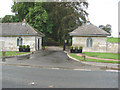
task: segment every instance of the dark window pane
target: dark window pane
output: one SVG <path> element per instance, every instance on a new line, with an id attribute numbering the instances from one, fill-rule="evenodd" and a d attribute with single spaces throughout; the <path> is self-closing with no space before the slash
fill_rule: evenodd
<path id="1" fill-rule="evenodd" d="M 17 39 L 17 46 L 19 46 L 19 39 Z"/>

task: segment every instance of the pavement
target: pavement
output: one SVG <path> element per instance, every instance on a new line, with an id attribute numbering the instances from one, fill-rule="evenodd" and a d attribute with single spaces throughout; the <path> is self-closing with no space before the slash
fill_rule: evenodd
<path id="1" fill-rule="evenodd" d="M 46 68 L 67 69 L 77 69 L 92 70 L 99 70 L 114 69 L 118 69 L 118 64 L 104 63 L 92 62 L 88 62 L 80 61 L 70 56 L 69 56 L 68 52 L 64 52 L 63 53 L 62 48 L 53 46 L 49 47 L 48 46 L 46 50 L 37 51 L 32 54 L 25 55 L 13 57 L 11 58 L 6 58 L 6 61 L 4 62 L 2 62 L 2 64 L 7 65 L 21 66 L 34 67 Z"/>

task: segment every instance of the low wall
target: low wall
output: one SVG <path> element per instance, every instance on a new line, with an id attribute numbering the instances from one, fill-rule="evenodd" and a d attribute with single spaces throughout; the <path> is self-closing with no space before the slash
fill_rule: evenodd
<path id="1" fill-rule="evenodd" d="M 106 48 L 107 46 L 106 51 L 106 52 L 113 53 L 119 53 L 120 51 L 120 43 L 107 43 Z"/>
<path id="2" fill-rule="evenodd" d="M 5 41 L 4 43 L 4 41 L 0 41 L 0 51 L 4 50 Z"/>
<path id="3" fill-rule="evenodd" d="M 0 46 L 0 50 L 3 49 L 1 50 L 8 51 L 19 51 L 19 46 L 17 46 L 17 38 L 19 37 L 0 37 L 1 42 L 0 43 L 2 42 L 2 44 Z M 35 37 L 30 36 L 32 37 L 28 36 L 22 36 L 23 41 L 23 45 L 30 45 L 31 51 L 35 51 Z"/>
<path id="4" fill-rule="evenodd" d="M 83 47 L 83 51 L 86 52 L 100 52 L 113 53 L 120 53 L 120 43 L 107 43 L 103 45 L 99 45 L 95 47 L 95 46 L 91 48 Z"/>

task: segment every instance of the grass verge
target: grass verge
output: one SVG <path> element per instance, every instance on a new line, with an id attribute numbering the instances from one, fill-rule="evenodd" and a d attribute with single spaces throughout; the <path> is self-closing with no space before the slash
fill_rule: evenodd
<path id="1" fill-rule="evenodd" d="M 94 59 L 86 58 L 85 61 L 95 62 L 108 63 L 120 63 L 120 62 L 116 61 L 103 60 Z M 79 60 L 82 61 L 82 60 L 81 56 L 77 56 L 76 54 L 69 54 L 70 56 Z"/>
<path id="2" fill-rule="evenodd" d="M 6 55 L 4 56 L 13 56 L 20 55 L 29 54 L 31 52 L 24 52 L 12 51 L 6 51 Z M 2 52 L 0 52 L 0 57 L 2 57 Z"/>
<path id="3" fill-rule="evenodd" d="M 107 42 L 116 43 L 120 43 L 120 38 L 114 38 L 112 37 L 110 38 L 111 37 L 107 38 Z"/>
<path id="4" fill-rule="evenodd" d="M 120 54 L 114 53 L 105 53 L 93 52 L 82 52 L 86 54 L 86 56 L 94 57 L 98 58 L 109 59 L 114 59 L 119 60 L 120 58 L 119 56 Z"/>

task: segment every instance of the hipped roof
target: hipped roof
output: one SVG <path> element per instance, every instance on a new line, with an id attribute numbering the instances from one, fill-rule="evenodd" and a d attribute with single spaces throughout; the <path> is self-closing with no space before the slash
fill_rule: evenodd
<path id="1" fill-rule="evenodd" d="M 32 27 L 27 23 L 28 24 L 24 25 L 21 23 L 0 23 L 1 28 L 2 26 L 2 31 L 0 32 L 0 36 L 44 36 L 44 34 Z"/>
<path id="2" fill-rule="evenodd" d="M 96 26 L 92 24 L 85 24 L 81 26 L 80 26 L 76 29 L 68 34 L 70 34 L 70 36 L 108 36 L 111 34 L 109 33 L 108 33 L 104 30 L 100 28 L 99 28 Z"/>

